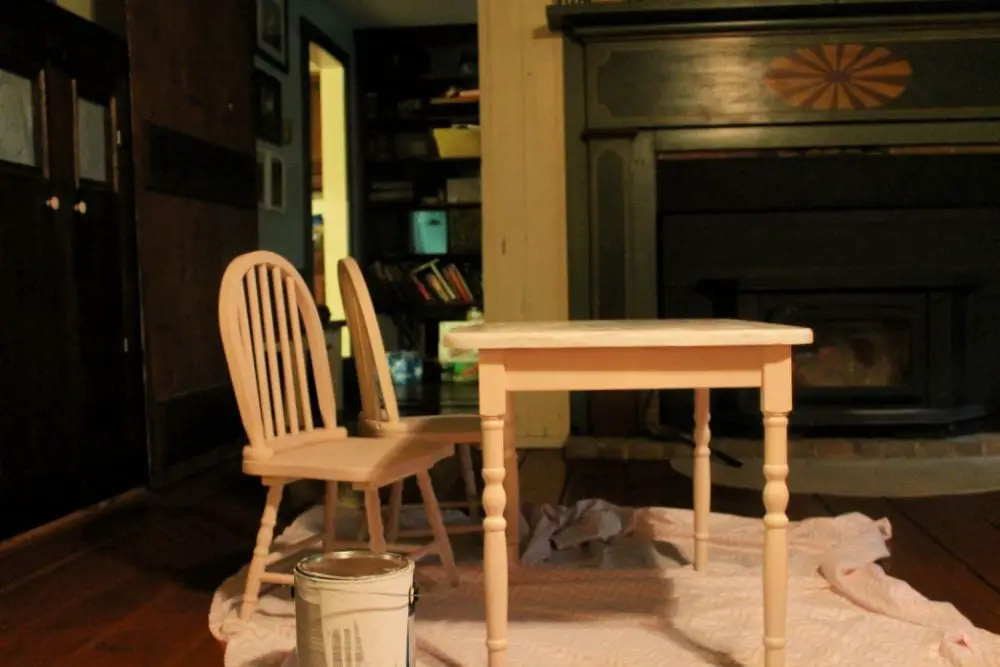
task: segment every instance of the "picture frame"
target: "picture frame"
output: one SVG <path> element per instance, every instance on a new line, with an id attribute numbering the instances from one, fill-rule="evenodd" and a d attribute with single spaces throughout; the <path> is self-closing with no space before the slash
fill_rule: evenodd
<path id="1" fill-rule="evenodd" d="M 257 147 L 257 195 L 259 208 L 263 210 L 279 212 L 285 211 L 287 202 L 287 172 L 284 157 L 278 153 L 265 147 Z"/>
<path id="2" fill-rule="evenodd" d="M 283 119 L 281 93 L 281 83 L 277 78 L 258 69 L 254 76 L 254 96 L 255 108 L 254 112 L 255 130 L 257 138 L 265 142 L 276 145 L 281 145 L 283 138 Z"/>
<path id="3" fill-rule="evenodd" d="M 288 73 L 289 64 L 288 27 L 288 0 L 256 0 L 256 52 L 263 59 L 284 73 Z"/>

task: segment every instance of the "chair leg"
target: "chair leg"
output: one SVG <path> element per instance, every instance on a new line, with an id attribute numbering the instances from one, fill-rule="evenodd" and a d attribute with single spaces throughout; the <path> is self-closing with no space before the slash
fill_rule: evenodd
<path id="1" fill-rule="evenodd" d="M 387 551 L 387 547 L 381 513 L 381 506 L 378 489 L 365 489 L 365 514 L 367 518 L 367 522 L 368 532 L 370 537 L 369 541 L 370 549 L 377 553 L 383 553 Z"/>
<path id="2" fill-rule="evenodd" d="M 390 491 L 390 501 L 387 519 L 386 538 L 388 542 L 393 543 L 397 541 L 400 527 L 400 517 L 402 508 L 403 492 L 403 482 L 402 480 L 392 484 Z"/>
<path id="3" fill-rule="evenodd" d="M 337 513 L 339 501 L 339 483 L 335 481 L 327 481 L 325 487 L 324 528 L 324 551 L 328 552 L 332 550 L 333 546 L 336 541 Z"/>
<path id="4" fill-rule="evenodd" d="M 469 503 L 469 515 L 471 520 L 476 521 L 480 520 L 480 501 L 475 478 L 471 453 L 471 445 L 463 444 L 457 447 L 461 465 L 466 497 Z"/>
<path id="5" fill-rule="evenodd" d="M 284 485 L 283 481 L 268 484 L 266 503 L 263 512 L 252 558 L 248 571 L 240 612 L 240 620 L 247 621 L 256 608 L 258 602 L 262 579 L 270 552 L 270 548 L 273 538 L 278 509 L 281 501 Z"/>
<path id="6" fill-rule="evenodd" d="M 456 586 L 459 582 L 459 577 L 452 548 L 438 501 L 435 494 L 430 476 L 428 471 L 424 471 L 417 474 L 417 480 L 425 505 L 427 517 L 434 536 L 437 553 L 442 562 L 451 583 Z"/>

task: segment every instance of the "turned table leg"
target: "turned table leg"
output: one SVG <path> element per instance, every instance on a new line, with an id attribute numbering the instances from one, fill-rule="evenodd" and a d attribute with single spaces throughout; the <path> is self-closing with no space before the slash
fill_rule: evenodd
<path id="1" fill-rule="evenodd" d="M 483 495 L 484 521 L 484 563 L 485 611 L 489 667 L 507 667 L 508 598 L 508 560 L 505 512 L 507 500 L 504 484 L 506 476 L 504 438 L 506 399 L 503 364 L 493 360 L 485 350 L 480 356 L 480 411 L 482 430 L 483 477 L 485 485 Z"/>
<path id="2" fill-rule="evenodd" d="M 694 566 L 696 570 L 705 570 L 708 560 L 709 522 L 711 510 L 710 434 L 709 389 L 701 388 L 694 390 L 694 431 L 693 492 L 695 553 Z"/>
<path id="3" fill-rule="evenodd" d="M 771 348 L 765 354 L 761 392 L 761 407 L 764 425 L 764 475 L 766 480 L 763 495 L 765 510 L 764 560 L 763 565 L 764 593 L 764 629 L 765 667 L 784 667 L 785 661 L 788 578 L 788 544 L 787 531 L 788 519 L 786 512 L 789 500 L 787 481 L 788 472 L 787 441 L 788 414 L 792 406 L 792 370 L 791 351 L 789 347 Z"/>

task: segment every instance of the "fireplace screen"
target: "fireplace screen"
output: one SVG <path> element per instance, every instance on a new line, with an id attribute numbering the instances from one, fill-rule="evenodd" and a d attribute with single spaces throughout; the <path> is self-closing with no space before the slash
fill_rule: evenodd
<path id="1" fill-rule="evenodd" d="M 912 323 L 908 321 L 884 319 L 828 319 L 822 322 L 808 323 L 814 329 L 815 345 L 795 349 L 794 368 L 796 386 L 802 388 L 888 388 L 912 385 L 913 381 L 911 364 L 912 350 Z"/>

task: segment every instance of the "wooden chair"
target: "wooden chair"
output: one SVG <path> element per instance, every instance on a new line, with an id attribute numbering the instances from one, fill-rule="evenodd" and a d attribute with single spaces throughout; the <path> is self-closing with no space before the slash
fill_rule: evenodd
<path id="1" fill-rule="evenodd" d="M 414 560 L 433 553 L 439 556 L 454 583 L 458 577 L 452 550 L 428 471 L 437 462 L 454 454 L 453 447 L 444 442 L 401 438 L 351 438 L 337 425 L 334 391 L 321 322 L 308 286 L 290 263 L 274 253 L 257 250 L 234 259 L 223 276 L 219 299 L 219 324 L 225 354 L 240 413 L 249 442 L 243 453 L 243 472 L 260 477 L 267 490 L 266 502 L 247 579 L 239 617 L 245 620 L 254 612 L 262 583 L 291 585 L 293 576 L 266 569 L 286 555 L 311 545 L 307 543 L 292 545 L 283 553 L 270 553 L 278 509 L 285 485 L 303 478 L 326 481 L 323 549 L 365 546 L 336 540 L 337 482 L 345 482 L 364 492 L 370 539 L 367 546 L 378 553 L 387 550 L 410 552 Z M 384 535 L 378 489 L 416 475 L 434 540 L 422 546 L 388 544 Z M 314 416 L 309 397 L 307 366 L 311 369 L 318 400 L 318 420 Z"/>
<path id="2" fill-rule="evenodd" d="M 472 464 L 470 445 L 480 445 L 482 437 L 479 414 L 464 414 L 400 416 L 389 368 L 387 356 L 371 297 L 360 267 L 353 258 L 347 257 L 338 263 L 339 284 L 356 365 L 362 404 L 362 413 L 359 419 L 359 430 L 362 434 L 378 438 L 406 438 L 413 441 L 442 443 L 457 446 L 466 494 L 466 501 L 442 503 L 442 507 L 467 508 L 475 524 L 447 527 L 450 534 L 482 531 L 479 521 L 481 505 Z M 392 485 L 387 523 L 387 534 L 393 540 L 399 537 L 418 537 L 426 535 L 428 531 L 418 530 L 399 531 L 399 518 L 402 507 L 402 482 Z M 508 467 L 509 485 L 517 489 L 517 465 Z M 508 424 L 508 437 L 513 438 L 513 419 Z"/>

